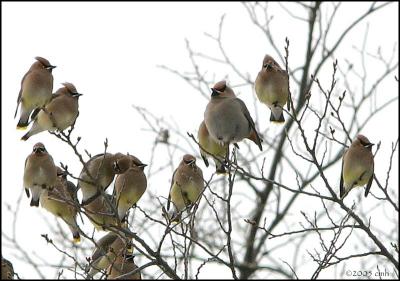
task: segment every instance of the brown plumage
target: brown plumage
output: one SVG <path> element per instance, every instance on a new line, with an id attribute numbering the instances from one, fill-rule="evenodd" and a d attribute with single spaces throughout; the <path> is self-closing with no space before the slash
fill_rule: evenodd
<path id="1" fill-rule="evenodd" d="M 288 106 L 288 110 L 290 110 L 290 105 L 288 102 L 289 91 L 288 86 L 288 75 L 270 55 L 266 55 L 263 60 L 262 68 L 258 74 L 255 83 L 255 91 L 259 100 L 270 108 L 271 112 L 270 121 L 275 122 L 281 123 L 285 121 L 282 109 L 287 102 Z"/>
<path id="2" fill-rule="evenodd" d="M 5 260 L 2 256 L 1 263 L 1 279 L 4 280 L 10 280 L 14 279 L 14 271 L 12 263 L 6 259 Z"/>
<path id="3" fill-rule="evenodd" d="M 360 186 L 367 184 L 365 191 L 365 198 L 368 194 L 372 184 L 374 171 L 374 160 L 372 152 L 372 147 L 374 144 L 369 141 L 366 137 L 362 135 L 358 135 L 349 148 L 345 153 L 343 157 L 342 165 L 342 169 L 340 183 L 340 197 L 344 198 L 352 188 Z"/>
<path id="4" fill-rule="evenodd" d="M 57 168 L 57 180 L 54 189 L 50 190 L 45 190 L 40 197 L 40 202 L 41 206 L 54 215 L 62 219 L 69 227 L 73 235 L 73 241 L 76 243 L 80 242 L 79 226 L 77 225 L 76 218 L 78 211 L 77 207 L 78 201 L 76 195 L 76 188 L 73 183 L 67 181 L 67 176 L 65 172 L 58 167 Z"/>
<path id="5" fill-rule="evenodd" d="M 78 93 L 74 85 L 70 83 L 63 83 L 64 87 L 60 88 L 56 92 L 53 96 L 50 102 L 46 105 L 44 110 L 40 110 L 36 116 L 33 124 L 30 130 L 20 139 L 26 140 L 31 136 L 47 130 L 52 131 L 56 130 L 62 131 L 74 124 L 79 114 L 78 107 L 78 99 L 82 94 Z"/>
<path id="6" fill-rule="evenodd" d="M 40 196 L 44 189 L 52 189 L 56 185 L 57 177 L 57 170 L 52 157 L 47 151 L 45 147 L 42 143 L 36 143 L 33 148 L 33 152 L 26 158 L 25 165 L 23 181 L 25 190 L 28 197 L 29 197 L 29 188 L 32 193 L 32 197 L 30 205 L 38 207 L 39 205 L 39 200 Z"/>
<path id="7" fill-rule="evenodd" d="M 83 196 L 82 201 L 82 205 L 86 205 L 97 197 L 101 192 L 99 188 L 95 185 L 96 179 L 99 186 L 104 190 L 106 190 L 113 180 L 115 175 L 118 171 L 115 170 L 115 161 L 124 155 L 120 153 L 113 154 L 109 153 L 103 154 L 104 153 L 93 156 L 89 161 L 86 162 L 86 167 L 90 173 L 83 167 L 79 177 L 78 186 L 82 191 Z"/>
<path id="8" fill-rule="evenodd" d="M 104 236 L 98 241 L 96 243 L 97 245 L 91 257 L 90 265 L 85 269 L 88 274 L 87 279 L 94 277 L 93 276 L 101 270 L 106 269 L 110 264 L 114 262 L 118 254 L 123 250 L 131 254 L 133 250 L 131 241 L 128 239 L 122 239 L 117 233 L 110 232 Z"/>
<path id="9" fill-rule="evenodd" d="M 198 199 L 202 192 L 204 188 L 204 183 L 202 171 L 196 164 L 196 159 L 193 155 L 185 154 L 183 158 L 178 167 L 174 172 L 171 183 L 170 191 L 167 206 L 168 211 L 171 203 L 172 202 L 175 208 L 175 212 L 171 219 L 179 219 L 179 214 L 177 217 L 177 213 L 180 212 L 186 208 L 192 206 Z"/>
<path id="10" fill-rule="evenodd" d="M 256 143 L 260 150 L 262 150 L 261 139 L 256 131 L 254 122 L 246 106 L 243 101 L 236 97 L 232 89 L 226 85 L 226 81 L 220 81 L 211 89 L 212 91 L 211 99 L 206 108 L 204 115 L 204 121 L 211 136 L 215 141 L 222 145 L 228 145 L 231 143 L 236 143 L 247 137 Z"/>
<path id="11" fill-rule="evenodd" d="M 116 203 L 120 220 L 123 220 L 127 212 L 141 197 L 145 191 L 147 187 L 147 180 L 143 170 L 147 165 L 142 163 L 139 159 L 133 156 L 130 156 L 132 161 L 129 168 L 125 170 L 120 165 L 127 167 L 127 163 L 125 163 L 125 157 L 120 159 L 115 162 L 115 166 L 118 167 L 118 171 L 123 171 L 125 172 L 119 174 L 116 178 L 114 187 L 114 191 Z"/>
<path id="12" fill-rule="evenodd" d="M 120 276 L 124 275 L 124 277 L 120 279 L 129 280 L 141 280 L 141 275 L 140 270 L 133 273 L 130 272 L 132 272 L 138 268 L 134 262 L 134 257 L 133 255 L 125 254 L 123 250 L 121 250 L 114 263 L 113 263 L 109 266 L 108 273 L 108 279 L 116 279 Z M 125 274 L 128 274 L 128 275 L 125 276 Z"/>
<path id="13" fill-rule="evenodd" d="M 227 145 L 222 145 L 214 140 L 210 135 L 204 121 L 199 125 L 198 137 L 200 149 L 200 153 L 207 167 L 210 166 L 206 156 L 210 155 L 213 159 L 216 167 L 216 173 L 221 174 L 226 173 L 225 166 L 225 160 L 227 157 L 226 152 L 227 154 L 228 149 Z"/>
<path id="14" fill-rule="evenodd" d="M 112 225 L 117 226 L 119 223 L 119 219 L 115 216 L 114 211 L 116 208 L 115 202 L 112 195 L 108 194 L 100 195 L 97 196 L 87 204 L 84 207 L 86 211 L 87 215 L 89 219 L 93 224 L 97 230 L 106 230 L 105 226 L 110 226 Z"/>
<path id="15" fill-rule="evenodd" d="M 52 96 L 53 80 L 52 71 L 55 67 L 50 64 L 48 60 L 41 57 L 35 57 L 37 61 L 33 63 L 28 72 L 24 76 L 21 82 L 21 87 L 17 101 L 17 107 L 15 113 L 16 117 L 19 105 L 21 104 L 21 112 L 19 121 L 17 125 L 17 129 L 25 129 L 28 125 L 29 118 L 33 110 L 35 110 L 45 106 L 50 100 Z"/>

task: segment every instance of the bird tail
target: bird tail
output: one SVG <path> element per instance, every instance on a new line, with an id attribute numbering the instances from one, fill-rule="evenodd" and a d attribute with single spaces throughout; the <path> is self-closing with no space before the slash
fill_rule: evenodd
<path id="1" fill-rule="evenodd" d="M 223 161 L 221 162 L 216 159 L 215 159 L 216 171 L 217 174 L 225 174 L 227 173 L 225 167 L 226 164 L 225 161 Z"/>
<path id="2" fill-rule="evenodd" d="M 64 220 L 68 225 L 72 233 L 73 237 L 73 243 L 80 243 L 81 239 L 80 237 L 79 226 L 77 225 L 76 218 L 72 216 L 71 217 L 63 218 Z"/>
<path id="3" fill-rule="evenodd" d="M 76 243 L 80 243 L 80 241 L 81 241 L 79 232 L 74 232 L 73 235 L 73 242 Z"/>
<path id="4" fill-rule="evenodd" d="M 175 223 L 179 223 L 181 220 L 181 213 L 174 212 L 171 217 L 171 222 Z"/>
<path id="5" fill-rule="evenodd" d="M 39 126 L 35 121 L 32 126 L 30 130 L 20 139 L 24 141 L 25 141 L 30 138 L 30 137 L 43 131 L 45 131 Z"/>
<path id="6" fill-rule="evenodd" d="M 29 117 L 31 113 L 32 110 L 24 110 L 22 106 L 21 109 L 22 107 L 21 114 L 19 121 L 17 125 L 17 129 L 24 130 L 27 128 L 29 121 Z"/>
<path id="7" fill-rule="evenodd" d="M 252 141 L 259 147 L 260 151 L 262 151 L 262 143 L 261 145 L 262 140 L 259 136 L 257 132 L 253 129 L 250 134 L 247 138 Z"/>
<path id="8" fill-rule="evenodd" d="M 274 110 L 276 111 L 271 110 L 270 121 L 276 123 L 284 123 L 285 121 L 284 117 L 283 112 L 282 110 Z"/>
<path id="9" fill-rule="evenodd" d="M 209 163 L 205 154 L 204 156 L 202 152 L 200 153 L 203 160 L 207 168 L 209 165 Z"/>
<path id="10" fill-rule="evenodd" d="M 36 198 L 36 200 L 33 196 L 30 203 L 30 207 L 31 206 L 39 207 L 39 198 Z"/>
<path id="11" fill-rule="evenodd" d="M 33 185 L 31 189 L 32 193 L 32 197 L 31 199 L 30 206 L 34 206 L 37 207 L 39 206 L 39 202 L 40 196 L 41 195 L 43 191 L 42 187 L 38 185 Z"/>
<path id="12" fill-rule="evenodd" d="M 28 140 L 31 135 L 31 131 L 28 131 L 22 138 L 21 136 L 21 140 L 25 141 Z"/>

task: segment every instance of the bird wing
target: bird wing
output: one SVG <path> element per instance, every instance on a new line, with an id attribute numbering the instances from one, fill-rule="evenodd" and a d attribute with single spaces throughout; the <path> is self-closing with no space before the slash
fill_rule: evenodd
<path id="1" fill-rule="evenodd" d="M 74 183 L 70 182 L 72 181 L 67 181 L 66 185 L 67 189 L 68 192 L 71 197 L 74 201 L 78 201 L 77 194 L 77 190 L 78 190 Z"/>
<path id="2" fill-rule="evenodd" d="M 241 100 L 237 98 L 235 98 L 236 102 L 238 102 L 240 106 L 241 110 L 245 116 L 248 121 L 251 128 L 255 133 L 257 144 L 260 150 L 262 150 L 262 146 L 261 143 L 262 141 L 256 130 L 254 121 L 253 120 L 244 102 Z"/>
<path id="3" fill-rule="evenodd" d="M 344 157 L 342 160 L 342 165 L 340 177 L 340 198 L 344 198 L 343 197 L 345 193 L 344 187 L 343 176 L 343 163 L 344 165 L 343 161 Z"/>
<path id="4" fill-rule="evenodd" d="M 372 174 L 367 184 L 365 192 L 365 197 L 367 197 L 369 193 L 369 191 L 371 187 L 374 176 L 374 164 L 372 167 Z"/>
<path id="5" fill-rule="evenodd" d="M 204 154 L 200 152 L 200 154 L 207 168 L 208 166 L 209 168 L 209 163 L 205 155 L 202 155 Z"/>
<path id="6" fill-rule="evenodd" d="M 33 121 L 39 112 L 40 112 L 41 108 L 36 108 L 32 113 L 30 119 L 31 117 L 30 122 L 32 122 Z"/>
<path id="7" fill-rule="evenodd" d="M 18 110 L 18 108 L 22 98 L 22 85 L 24 81 L 27 76 L 31 71 L 29 70 L 23 77 L 21 82 L 21 86 L 17 100 L 17 105 L 14 118 L 16 117 Z"/>
<path id="8" fill-rule="evenodd" d="M 30 195 L 29 189 L 24 186 L 26 194 L 29 199 Z M 26 168 L 26 163 L 27 165 L 28 156 L 25 161 L 24 168 Z"/>
<path id="9" fill-rule="evenodd" d="M 176 173 L 177 169 L 175 169 L 174 173 L 173 173 L 171 181 L 170 190 L 168 196 L 167 206 L 167 210 L 169 211 L 171 198 L 171 192 L 174 182 L 174 177 Z"/>
<path id="10" fill-rule="evenodd" d="M 100 239 L 97 243 L 98 247 L 97 246 L 92 256 L 92 260 L 93 262 L 95 261 L 106 254 L 108 251 L 108 249 L 107 248 L 116 240 L 118 236 L 116 234 L 112 233 L 113 234 L 109 234 Z"/>

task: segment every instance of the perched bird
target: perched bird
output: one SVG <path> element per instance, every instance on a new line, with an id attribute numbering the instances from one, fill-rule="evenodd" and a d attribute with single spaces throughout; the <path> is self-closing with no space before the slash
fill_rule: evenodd
<path id="1" fill-rule="evenodd" d="M 132 242 L 128 239 L 122 239 L 117 233 L 110 232 L 97 241 L 95 249 L 91 257 L 89 266 L 86 267 L 87 279 L 91 278 L 100 271 L 107 268 L 111 263 L 115 262 L 116 257 L 122 250 L 126 250 L 129 254 L 133 252 Z"/>
<path id="2" fill-rule="evenodd" d="M 145 175 L 143 171 L 147 165 L 142 163 L 140 160 L 135 157 L 138 160 L 133 160 L 132 163 L 128 169 L 116 177 L 114 188 L 114 192 L 119 218 L 122 221 L 125 216 L 127 212 L 141 197 L 145 191 L 147 187 L 147 180 Z M 121 172 L 121 163 L 124 159 L 123 157 L 115 162 L 115 165 L 120 168 L 117 169 Z"/>
<path id="3" fill-rule="evenodd" d="M 124 276 L 123 279 L 128 280 L 141 280 L 141 275 L 140 270 L 133 272 L 138 269 L 138 268 L 134 262 L 134 256 L 130 254 L 125 254 L 123 249 L 119 255 L 117 255 L 115 262 L 109 265 L 108 272 L 108 279 L 119 279 L 118 277 L 124 275 Z"/>
<path id="4" fill-rule="evenodd" d="M 207 155 L 210 155 L 213 159 L 215 163 L 216 167 L 216 173 L 220 174 L 226 173 L 224 162 L 225 164 L 226 154 L 228 149 L 226 144 L 222 145 L 214 140 L 210 135 L 204 121 L 200 125 L 198 132 L 198 137 L 200 148 L 200 153 L 205 164 L 208 168 L 209 164 L 207 159 Z"/>
<path id="5" fill-rule="evenodd" d="M 31 136 L 47 130 L 52 131 L 56 130 L 62 131 L 74 124 L 79 113 L 78 108 L 78 99 L 82 94 L 78 93 L 74 85 L 70 83 L 63 83 L 64 87 L 61 88 L 56 91 L 51 100 L 45 107 L 45 109 L 40 110 L 36 117 L 35 116 L 34 122 L 31 128 L 21 139 L 26 140 Z"/>
<path id="6" fill-rule="evenodd" d="M 17 125 L 17 129 L 25 129 L 28 125 L 29 118 L 33 110 L 35 110 L 45 106 L 50 100 L 52 96 L 53 84 L 53 80 L 52 71 L 56 66 L 51 65 L 47 59 L 40 57 L 34 57 L 37 61 L 33 63 L 28 72 L 24 76 L 21 82 L 21 87 L 17 101 L 17 106 L 14 118 L 16 117 L 19 105 L 21 102 L 21 112 L 19 121 Z"/>
<path id="7" fill-rule="evenodd" d="M 115 175 L 118 171 L 115 170 L 115 166 L 114 164 L 117 159 L 124 156 L 123 154 L 119 153 L 114 154 L 108 153 L 103 153 L 94 156 L 89 160 L 83 168 L 80 174 L 78 182 L 78 188 L 82 190 L 83 196 L 81 205 L 86 205 L 93 200 L 102 193 L 95 183 L 97 182 L 99 187 L 100 187 L 104 190 L 106 190 L 113 180 Z"/>
<path id="8" fill-rule="evenodd" d="M 10 280 L 14 279 L 14 271 L 12 263 L 6 259 L 5 260 L 2 256 L 1 263 L 1 279 L 4 280 Z"/>
<path id="9" fill-rule="evenodd" d="M 57 181 L 55 186 L 53 190 L 45 190 L 40 197 L 40 202 L 41 206 L 54 215 L 61 218 L 69 227 L 73 235 L 73 241 L 76 243 L 80 242 L 80 238 L 79 227 L 76 221 L 76 217 L 78 210 L 76 206 L 78 203 L 76 196 L 76 192 L 77 190 L 75 186 L 72 182 L 67 181 L 67 174 L 61 169 L 57 166 Z"/>
<path id="10" fill-rule="evenodd" d="M 372 152 L 372 147 L 374 144 L 369 141 L 365 136 L 359 134 L 356 138 L 352 143 L 348 150 L 344 154 L 342 164 L 342 169 L 340 183 L 340 198 L 343 199 L 353 187 L 363 186 L 367 184 L 365 191 L 365 198 L 368 194 L 373 180 L 374 168 L 374 160 Z"/>
<path id="11" fill-rule="evenodd" d="M 109 194 L 104 194 L 104 196 L 102 195 L 97 196 L 83 207 L 86 209 L 86 214 L 89 219 L 93 224 L 97 230 L 107 230 L 105 226 L 118 226 L 119 222 L 118 218 L 115 214 L 114 210 L 117 211 L 117 208 L 113 199 L 113 196 Z"/>
<path id="12" fill-rule="evenodd" d="M 258 74 L 255 83 L 255 91 L 259 100 L 263 103 L 267 105 L 271 110 L 270 121 L 275 122 L 281 123 L 285 121 L 283 113 L 283 108 L 286 103 L 288 104 L 288 110 L 290 110 L 290 104 L 288 101 L 289 94 L 288 81 L 288 75 L 286 71 L 282 69 L 276 61 L 270 56 L 266 55 L 263 60 L 262 70 Z"/>
<path id="13" fill-rule="evenodd" d="M 196 164 L 196 159 L 193 155 L 185 154 L 183 158 L 178 167 L 174 172 L 172 177 L 170 191 L 167 204 L 167 210 L 169 210 L 171 201 L 174 204 L 175 210 L 172 220 L 180 220 L 180 216 L 178 213 L 182 211 L 187 207 L 191 207 L 194 203 L 195 204 L 202 192 L 204 188 L 204 183 L 202 171 Z"/>
<path id="14" fill-rule="evenodd" d="M 23 180 L 25 190 L 28 197 L 30 196 L 29 191 L 30 188 L 32 192 L 32 198 L 29 206 L 39 206 L 39 199 L 41 194 L 44 189 L 53 189 L 56 184 L 57 180 L 57 170 L 55 165 L 51 156 L 46 150 L 45 146 L 40 142 L 35 144 L 33 148 L 33 152 L 26 158 L 25 165 Z"/>
<path id="15" fill-rule="evenodd" d="M 262 150 L 261 139 L 256 131 L 254 122 L 246 106 L 243 101 L 236 97 L 232 89 L 226 85 L 226 81 L 220 81 L 211 88 L 212 92 L 211 99 L 206 108 L 204 115 L 204 122 L 212 138 L 221 145 L 228 145 L 231 143 L 236 143 L 245 138 L 248 138 L 258 145 L 259 149 Z"/>

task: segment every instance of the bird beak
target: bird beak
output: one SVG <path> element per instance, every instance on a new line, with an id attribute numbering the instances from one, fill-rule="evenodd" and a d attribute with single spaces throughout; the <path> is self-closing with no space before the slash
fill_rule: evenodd
<path id="1" fill-rule="evenodd" d="M 375 145 L 374 143 L 368 143 L 370 144 L 366 145 L 367 148 L 371 147 Z"/>
<path id="2" fill-rule="evenodd" d="M 143 172 L 144 170 L 144 168 L 149 165 L 145 164 L 141 164 L 137 166 L 142 170 Z"/>
<path id="3" fill-rule="evenodd" d="M 77 97 L 84 95 L 81 93 L 74 93 L 73 95 Z"/>
<path id="4" fill-rule="evenodd" d="M 218 94 L 220 93 L 213 88 L 211 88 L 212 94 L 211 95 L 212 97 L 220 95 Z"/>
<path id="5" fill-rule="evenodd" d="M 57 67 L 52 65 L 51 65 L 45 68 L 51 70 Z"/>

